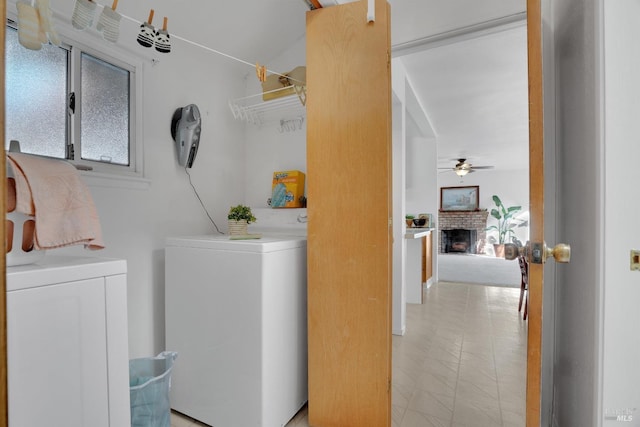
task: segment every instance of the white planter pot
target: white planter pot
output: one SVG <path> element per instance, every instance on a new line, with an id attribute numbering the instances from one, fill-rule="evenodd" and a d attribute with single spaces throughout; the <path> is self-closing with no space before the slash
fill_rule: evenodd
<path id="1" fill-rule="evenodd" d="M 230 235 L 246 235 L 248 234 L 247 229 L 248 224 L 246 220 L 228 220 L 229 232 Z"/>

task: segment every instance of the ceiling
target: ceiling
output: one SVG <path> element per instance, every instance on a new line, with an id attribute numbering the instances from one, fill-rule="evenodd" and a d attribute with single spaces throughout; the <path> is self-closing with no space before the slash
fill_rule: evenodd
<path id="1" fill-rule="evenodd" d="M 499 169 L 522 169 L 527 167 L 528 155 L 526 52 L 526 30 L 524 22 L 525 0 L 447 0 L 390 0 L 392 21 L 392 54 L 403 61 L 418 101 L 422 106 L 437 137 L 439 167 L 454 166 L 454 159 L 465 157 L 475 165 L 492 165 Z M 121 1 L 117 11 L 133 20 L 146 21 L 151 6 L 155 11 L 154 25 L 159 26 L 163 17 L 167 16 L 172 37 L 185 39 L 253 63 L 267 63 L 305 36 L 306 13 L 309 9 L 305 0 L 252 0 L 234 1 L 212 0 L 190 0 L 189 5 L 171 0 L 154 0 L 153 4 L 147 1 Z M 74 1 L 56 0 L 65 3 L 66 13 L 72 14 Z M 354 0 L 319 0 L 324 4 L 349 2 Z"/>
<path id="2" fill-rule="evenodd" d="M 514 27 L 425 49 L 419 52 L 401 56 L 414 90 L 427 116 L 437 140 L 439 167 L 453 167 L 457 159 L 466 158 L 468 162 L 478 166 L 492 165 L 501 170 L 519 170 L 528 168 L 528 95 L 526 43 L 526 25 L 519 25 Z"/>

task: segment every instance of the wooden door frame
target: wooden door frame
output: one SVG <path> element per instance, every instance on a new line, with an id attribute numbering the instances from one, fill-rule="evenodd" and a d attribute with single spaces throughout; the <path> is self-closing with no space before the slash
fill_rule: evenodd
<path id="1" fill-rule="evenodd" d="M 0 366 L 0 426 L 8 426 L 8 398 L 7 381 L 8 377 L 7 362 L 7 343 L 6 339 L 7 335 L 6 320 L 6 257 L 2 255 L 0 262 L 1 277 L 0 280 Z M 4 141 L 5 131 L 5 86 L 4 82 L 5 70 L 5 48 L 6 16 L 6 2 L 2 2 L 0 9 L 0 14 L 3 24 L 0 33 L 0 69 L 3 82 L 0 92 L 0 132 L 1 140 Z M 6 212 L 5 202 L 6 194 L 6 168 L 1 168 L 0 178 L 2 182 L 0 200 L 0 211 Z M 5 228 L 3 225 L 0 229 L 0 241 L 5 242 Z M 4 143 L 2 150 L 4 155 Z"/>
<path id="2" fill-rule="evenodd" d="M 2 313 L 0 317 L 0 426 L 9 426 L 9 394 L 7 388 L 7 294 L 7 277 L 6 260 L 3 255 L 0 259 L 0 268 L 2 276 L 0 279 L 0 305 Z M 4 69 L 5 63 L 4 58 L 5 46 L 4 48 L 7 17 L 6 3 L 2 2 L 0 9 L 0 15 L 3 24 L 0 33 L 0 68 L 0 76 L 2 79 L 2 88 L 0 91 L 0 102 L 2 105 L 0 108 L 0 135 L 4 142 Z M 0 185 L 1 190 L 0 195 L 0 208 L 2 212 L 6 212 L 5 201 L 5 195 L 6 189 L 4 185 Z M 6 177 L 6 168 L 2 168 L 2 173 L 0 173 L 0 179 L 5 183 Z M 5 243 L 5 231 L 3 223 L 1 238 Z M 4 144 L 2 144 L 2 153 L 4 156 Z"/>
<path id="3" fill-rule="evenodd" d="M 527 43 L 528 65 L 529 99 L 529 152 L 530 242 L 544 242 L 544 136 L 543 105 L 543 88 L 541 6 L 540 0 L 527 0 Z M 539 427 L 541 419 L 541 392 L 543 281 L 544 264 L 529 263 L 529 288 L 527 360 L 526 409 L 526 427 Z"/>

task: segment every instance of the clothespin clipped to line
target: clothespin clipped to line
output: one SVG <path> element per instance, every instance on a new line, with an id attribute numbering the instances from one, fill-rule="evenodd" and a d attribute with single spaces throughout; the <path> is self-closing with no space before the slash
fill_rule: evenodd
<path id="1" fill-rule="evenodd" d="M 169 53 L 171 49 L 170 36 L 167 30 L 168 18 L 164 17 L 162 30 L 157 31 L 156 34 L 155 46 L 157 51 L 163 53 Z"/>
<path id="2" fill-rule="evenodd" d="M 262 66 L 258 63 L 256 63 L 256 73 L 257 77 L 260 82 L 265 82 L 267 77 L 267 71 L 266 66 L 262 65 Z"/>
<path id="3" fill-rule="evenodd" d="M 114 0 L 111 7 L 103 7 L 102 12 L 99 17 L 96 27 L 97 31 L 102 33 L 103 38 L 108 41 L 114 43 L 118 40 L 120 28 L 121 15 L 115 11 L 118 4 L 118 0 Z M 93 24 L 94 19 L 97 12 L 97 3 L 90 0 L 76 0 L 71 20 L 74 28 L 80 30 L 84 30 L 90 28 Z"/>
<path id="4" fill-rule="evenodd" d="M 154 13 L 154 9 L 150 9 L 148 20 L 140 25 L 140 31 L 137 38 L 138 43 L 144 47 L 150 48 L 155 45 L 155 49 L 159 52 L 164 53 L 168 53 L 171 51 L 170 36 L 167 30 L 168 18 L 164 17 L 162 30 L 156 31 L 152 24 Z"/>
<path id="5" fill-rule="evenodd" d="M 152 24 L 153 19 L 154 15 L 154 9 L 150 9 L 149 17 L 147 21 L 141 24 L 140 31 L 138 35 L 137 40 L 139 44 L 145 47 L 152 47 L 154 43 L 155 39 L 155 30 Z"/>

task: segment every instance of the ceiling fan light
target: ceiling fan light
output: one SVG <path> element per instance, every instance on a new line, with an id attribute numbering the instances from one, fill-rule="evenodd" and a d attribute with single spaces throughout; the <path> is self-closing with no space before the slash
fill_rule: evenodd
<path id="1" fill-rule="evenodd" d="M 463 168 L 465 169 L 461 168 L 460 169 L 456 169 L 455 172 L 458 176 L 462 177 L 466 175 L 469 171 L 469 169 Z"/>

